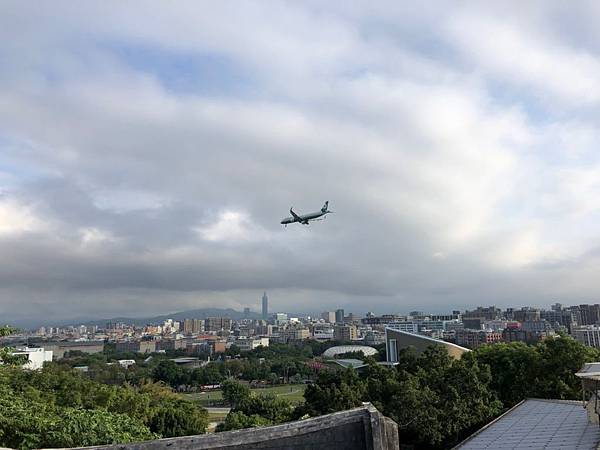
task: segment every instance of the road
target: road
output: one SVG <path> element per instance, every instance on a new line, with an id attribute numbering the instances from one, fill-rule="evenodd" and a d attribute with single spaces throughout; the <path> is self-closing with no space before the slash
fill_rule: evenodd
<path id="1" fill-rule="evenodd" d="M 209 413 L 218 414 L 227 414 L 230 412 L 231 408 L 227 407 L 207 407 L 205 408 Z"/>

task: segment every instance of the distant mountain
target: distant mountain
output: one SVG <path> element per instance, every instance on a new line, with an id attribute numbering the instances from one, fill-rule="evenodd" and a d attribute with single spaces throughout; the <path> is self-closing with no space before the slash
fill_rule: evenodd
<path id="1" fill-rule="evenodd" d="M 205 319 L 208 317 L 228 317 L 235 320 L 239 320 L 244 318 L 255 319 L 260 319 L 261 315 L 251 311 L 246 317 L 242 312 L 229 308 L 225 309 L 221 308 L 205 308 L 203 309 L 197 309 L 150 317 L 138 318 L 119 317 L 81 322 L 70 323 L 67 325 L 93 325 L 104 326 L 108 322 L 120 322 L 138 325 L 157 324 L 161 324 L 168 319 L 178 320 L 191 319 Z"/>
<path id="2" fill-rule="evenodd" d="M 20 328 L 34 330 L 42 326 L 54 326 L 63 327 L 73 325 L 96 325 L 104 327 L 107 322 L 120 322 L 142 326 L 148 324 L 160 324 L 169 318 L 174 320 L 193 319 L 204 319 L 208 317 L 228 317 L 237 320 L 245 318 L 254 319 L 262 319 L 262 314 L 255 312 L 250 312 L 246 317 L 243 312 L 228 308 L 203 308 L 150 317 L 117 317 L 101 319 L 93 319 L 84 316 L 67 321 L 62 322 L 34 320 L 9 320 L 7 323 Z M 307 315 L 306 313 L 288 313 L 288 317 L 303 317 Z M 309 314 L 314 317 L 318 317 L 319 313 Z"/>
<path id="3" fill-rule="evenodd" d="M 163 315 L 148 317 L 118 317 L 99 319 L 93 319 L 84 316 L 66 321 L 59 322 L 55 321 L 29 320 L 13 320 L 0 318 L 0 322 L 3 320 L 12 325 L 20 328 L 33 330 L 43 326 L 55 326 L 62 327 L 72 325 L 96 325 L 104 327 L 107 322 L 120 322 L 142 326 L 148 324 L 161 324 L 167 319 L 179 320 L 188 319 L 204 319 L 208 317 L 228 317 L 237 320 L 245 318 L 256 319 L 262 318 L 261 314 L 254 312 L 250 312 L 246 317 L 243 312 L 228 308 L 205 308 L 178 312 Z"/>

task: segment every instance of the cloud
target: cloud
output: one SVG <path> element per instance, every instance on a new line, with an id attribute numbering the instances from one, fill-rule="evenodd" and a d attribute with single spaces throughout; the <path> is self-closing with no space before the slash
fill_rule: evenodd
<path id="1" fill-rule="evenodd" d="M 13 200 L 0 198 L 0 236 L 6 237 L 10 235 L 17 236 L 25 233 L 45 230 L 46 224 L 36 216 L 31 207 L 20 204 Z"/>
<path id="2" fill-rule="evenodd" d="M 458 50 L 464 57 L 464 63 L 472 70 L 484 73 L 487 77 L 501 81 L 509 88 L 517 88 L 525 96 L 532 95 L 551 111 L 557 111 L 564 107 L 574 109 L 596 105 L 600 99 L 600 60 L 595 49 L 586 48 L 579 42 L 569 42 L 568 33 L 576 34 L 576 30 L 568 30 L 562 35 L 554 30 L 560 26 L 560 18 L 548 21 L 548 11 L 553 11 L 552 7 L 545 11 L 541 8 L 534 13 L 535 19 L 530 21 L 516 19 L 508 14 L 495 11 L 463 11 L 453 16 L 446 24 L 445 31 Z"/>
<path id="3" fill-rule="evenodd" d="M 516 306 L 513 302 L 593 297 L 599 286 L 590 274 L 597 263 L 589 249 L 597 247 L 597 166 L 598 50 L 592 42 L 594 9 L 584 4 L 573 7 L 569 17 L 591 17 L 576 34 L 557 3 L 551 8 L 515 4 L 511 13 L 499 14 L 495 7 L 445 4 L 417 11 L 394 2 L 371 5 L 273 2 L 202 6 L 190 1 L 171 6 L 89 2 L 84 6 L 59 2 L 31 10 L 11 1 L 0 7 L 0 282 L 0 311 L 3 317 L 53 319 L 98 315 L 163 313 L 192 306 L 254 306 L 266 288 L 277 310 L 344 307 L 350 311 L 402 312 L 415 307 L 441 312 L 482 303 Z M 309 226 L 280 227 L 291 205 L 301 213 L 316 210 L 328 199 L 336 214 Z"/>
<path id="4" fill-rule="evenodd" d="M 219 214 L 217 221 L 203 226 L 197 227 L 196 230 L 204 240 L 215 242 L 221 242 L 233 244 L 246 241 L 259 241 L 268 239 L 268 234 L 263 230 L 253 225 L 248 215 L 237 211 L 224 211 Z"/>

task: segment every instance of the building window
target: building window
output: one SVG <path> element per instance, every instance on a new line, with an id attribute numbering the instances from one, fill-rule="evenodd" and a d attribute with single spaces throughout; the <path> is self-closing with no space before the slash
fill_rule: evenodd
<path id="1" fill-rule="evenodd" d="M 397 362 L 398 360 L 397 343 L 396 339 L 390 339 L 389 342 L 389 352 L 388 361 L 391 362 Z"/>

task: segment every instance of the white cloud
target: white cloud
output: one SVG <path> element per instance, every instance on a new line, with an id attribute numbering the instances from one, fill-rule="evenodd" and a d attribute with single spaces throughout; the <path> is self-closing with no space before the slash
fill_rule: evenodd
<path id="1" fill-rule="evenodd" d="M 598 56 L 584 49 L 570 46 L 553 33 L 538 33 L 534 22 L 524 24 L 508 20 L 506 16 L 498 15 L 493 17 L 485 13 L 459 13 L 448 22 L 447 29 L 448 34 L 467 59 L 467 63 L 473 70 L 499 78 L 521 88 L 529 90 L 550 107 L 556 100 L 570 108 L 597 103 L 600 99 L 600 60 Z"/>
<path id="2" fill-rule="evenodd" d="M 94 227 L 87 227 L 79 230 L 81 238 L 82 245 L 87 246 L 91 246 L 103 244 L 112 242 L 115 240 L 114 236 L 110 233 L 99 229 Z"/>
<path id="3" fill-rule="evenodd" d="M 252 221 L 248 214 L 237 211 L 223 211 L 218 216 L 216 221 L 207 225 L 196 227 L 195 229 L 204 240 L 215 242 L 222 242 L 228 244 L 233 244 L 242 242 L 267 240 L 269 236 L 267 232 Z"/>
<path id="4" fill-rule="evenodd" d="M 30 232 L 36 232 L 44 230 L 47 226 L 35 213 L 31 207 L 19 203 L 13 200 L 5 199 L 0 198 L 0 236 L 5 235 L 13 235 Z"/>

